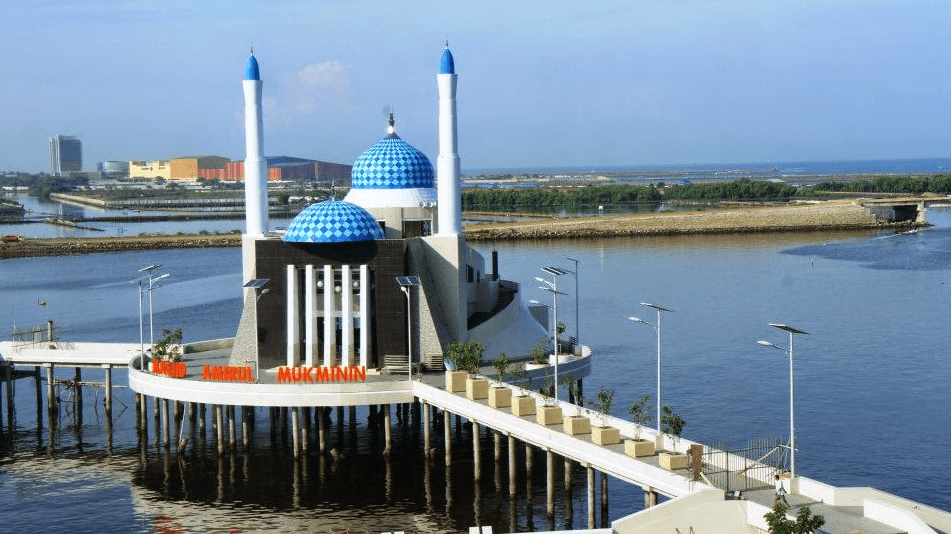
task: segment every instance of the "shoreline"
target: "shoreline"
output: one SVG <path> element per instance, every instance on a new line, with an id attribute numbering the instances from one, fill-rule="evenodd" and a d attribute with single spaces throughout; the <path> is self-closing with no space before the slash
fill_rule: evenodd
<path id="1" fill-rule="evenodd" d="M 839 230 L 884 229 L 908 229 L 924 227 L 929 224 L 919 221 L 883 222 L 862 205 L 850 200 L 788 205 L 746 205 L 705 210 L 540 220 L 470 224 L 463 230 L 468 241 L 553 239 L 595 237 L 657 236 L 751 233 L 803 232 Z M 22 257 L 36 257 L 158 249 L 232 247 L 241 246 L 241 234 L 178 234 L 168 235 L 79 238 L 29 238 L 21 242 L 0 244 L 0 260 Z"/>

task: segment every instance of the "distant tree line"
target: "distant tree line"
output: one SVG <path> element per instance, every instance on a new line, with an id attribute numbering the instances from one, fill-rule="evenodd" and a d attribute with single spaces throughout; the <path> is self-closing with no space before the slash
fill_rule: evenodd
<path id="1" fill-rule="evenodd" d="M 89 181 L 87 177 L 57 177 L 47 174 L 27 174 L 19 173 L 17 174 L 0 176 L 0 186 L 7 187 L 28 187 L 29 194 L 43 199 L 47 199 L 51 193 L 68 192 L 82 186 L 88 185 Z"/>
<path id="2" fill-rule="evenodd" d="M 929 177 L 911 176 L 889 176 L 879 177 L 871 181 L 841 182 L 830 182 L 818 184 L 812 187 L 815 191 L 834 192 L 877 193 L 893 193 L 916 194 L 928 193 L 943 194 L 951 194 L 951 174 L 940 174 Z"/>
<path id="3" fill-rule="evenodd" d="M 800 192 L 799 188 L 781 182 L 763 181 L 755 181 L 747 179 L 741 179 L 730 182 L 723 182 L 677 185 L 672 185 L 665 188 L 663 195 L 665 199 L 676 200 L 711 201 L 787 200 L 796 196 Z"/>
<path id="4" fill-rule="evenodd" d="M 510 188 L 468 189 L 462 192 L 462 206 L 465 211 L 483 211 L 503 208 L 508 209 L 556 207 L 567 207 L 585 205 L 608 205 L 646 203 L 655 203 L 661 200 L 660 191 L 652 185 L 632 185 L 619 184 L 595 186 L 590 185 L 579 188 L 564 189 L 535 187 L 529 188 Z"/>

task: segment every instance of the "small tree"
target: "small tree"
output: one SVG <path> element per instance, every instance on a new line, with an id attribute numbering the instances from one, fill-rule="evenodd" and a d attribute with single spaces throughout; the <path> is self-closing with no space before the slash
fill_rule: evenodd
<path id="1" fill-rule="evenodd" d="M 825 524 L 824 516 L 818 515 L 812 516 L 811 511 L 809 507 L 803 507 L 799 510 L 796 520 L 791 520 L 786 517 L 786 512 L 788 508 L 784 503 L 780 502 L 769 512 L 764 516 L 769 527 L 769 534 L 811 534 Z"/>
<path id="2" fill-rule="evenodd" d="M 662 407 L 662 414 L 660 419 L 661 431 L 669 436 L 671 436 L 675 447 L 679 440 L 683 427 L 687 424 L 683 418 L 678 414 L 674 413 L 670 407 L 666 405 Z"/>
<path id="3" fill-rule="evenodd" d="M 642 428 L 648 424 L 652 419 L 648 404 L 650 397 L 648 393 L 628 407 L 628 412 L 632 417 L 632 419 L 635 424 L 635 439 L 640 440 L 640 435 Z"/>
<path id="4" fill-rule="evenodd" d="M 522 395 L 524 395 L 526 390 L 531 386 L 531 379 L 523 364 L 519 364 L 512 372 L 508 373 L 508 376 L 516 386 L 520 388 Z"/>
<path id="5" fill-rule="evenodd" d="M 547 350 L 547 339 L 543 338 L 539 343 L 539 344 L 532 348 L 530 352 L 530 355 L 534 364 L 539 364 L 543 365 L 548 363 Z"/>
<path id="6" fill-rule="evenodd" d="M 469 341 L 464 343 L 458 342 L 450 343 L 446 348 L 446 358 L 455 365 L 457 369 L 473 374 L 477 373 L 482 361 L 482 356 L 484 348 L 481 342 Z"/>
<path id="7" fill-rule="evenodd" d="M 561 382 L 565 387 L 569 393 L 570 397 L 574 399 L 577 407 L 576 410 L 576 415 L 580 415 L 580 407 L 584 404 L 580 396 L 580 389 L 578 379 L 571 375 L 563 375 L 561 378 Z"/>
<path id="8" fill-rule="evenodd" d="M 511 361 L 504 352 L 499 354 L 495 360 L 493 360 L 492 364 L 497 373 L 497 381 L 501 384 L 508 375 L 507 371 Z"/>
<path id="9" fill-rule="evenodd" d="M 171 362 L 179 362 L 182 358 L 182 345 L 183 336 L 182 327 L 173 331 L 167 328 L 163 328 L 163 336 L 152 348 L 152 357 L 157 360 Z"/>
<path id="10" fill-rule="evenodd" d="M 615 389 L 611 388 L 605 388 L 604 386 L 600 386 L 596 392 L 596 401 L 588 403 L 598 411 L 601 424 L 601 426 L 605 426 L 605 416 L 609 414 L 612 406 L 614 397 L 616 393 Z"/>
<path id="11" fill-rule="evenodd" d="M 543 399 L 543 401 L 546 406 L 551 404 L 553 396 L 554 390 L 554 379 L 551 377 L 546 378 L 542 387 L 539 392 Z"/>

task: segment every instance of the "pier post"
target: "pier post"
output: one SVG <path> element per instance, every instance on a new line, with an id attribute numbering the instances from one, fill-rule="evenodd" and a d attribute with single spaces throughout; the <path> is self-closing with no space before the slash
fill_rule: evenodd
<path id="1" fill-rule="evenodd" d="M 357 423 L 356 410 L 356 406 L 350 406 L 348 411 L 349 423 L 349 427 L 356 427 Z"/>
<path id="2" fill-rule="evenodd" d="M 14 403 L 13 386 L 13 365 L 9 363 L 5 367 L 6 395 L 7 407 L 6 405 L 7 413 L 7 420 L 10 426 L 13 426 Z"/>
<path id="3" fill-rule="evenodd" d="M 308 452 L 309 438 L 309 431 L 311 418 L 310 415 L 310 407 L 302 407 L 301 425 L 302 453 L 306 456 Z"/>
<path id="4" fill-rule="evenodd" d="M 526 476 L 527 479 L 526 484 L 526 490 L 527 496 L 530 500 L 532 496 L 533 464 L 533 452 L 534 448 L 531 444 L 525 443 L 525 454 Z"/>
<path id="5" fill-rule="evenodd" d="M 571 496 L 572 476 L 572 461 L 568 457 L 564 457 L 564 484 L 566 496 Z"/>
<path id="6" fill-rule="evenodd" d="M 198 410 L 198 430 L 200 434 L 204 435 L 205 431 L 205 417 L 206 409 L 204 403 L 199 403 Z"/>
<path id="7" fill-rule="evenodd" d="M 588 529 L 595 529 L 595 473 L 593 468 L 589 463 L 587 466 L 587 498 L 588 520 Z"/>
<path id="8" fill-rule="evenodd" d="M 236 445 L 236 433 L 235 410 L 235 405 L 229 405 L 227 409 L 228 411 L 229 433 L 229 444 L 233 449 Z"/>
<path id="9" fill-rule="evenodd" d="M 169 405 L 169 399 L 162 399 L 162 412 L 163 434 L 163 444 L 167 449 L 170 444 L 170 427 L 169 414 L 170 410 Z"/>
<path id="10" fill-rule="evenodd" d="M 473 459 L 474 463 L 473 467 L 474 471 L 474 481 L 478 483 L 481 479 L 481 453 L 479 423 L 472 420 Z"/>
<path id="11" fill-rule="evenodd" d="M 83 405 L 82 388 L 80 384 L 82 379 L 81 368 L 76 366 L 74 369 L 74 382 L 76 401 L 75 419 L 80 427 L 82 426 L 83 416 Z"/>
<path id="12" fill-rule="evenodd" d="M 608 477 L 606 473 L 602 471 L 601 474 L 601 523 L 602 527 L 606 527 L 609 520 L 608 515 Z"/>
<path id="13" fill-rule="evenodd" d="M 318 433 L 318 449 L 321 456 L 325 455 L 326 449 L 326 426 L 325 422 L 328 416 L 327 408 L 322 407 L 317 407 L 316 414 Z"/>
<path id="14" fill-rule="evenodd" d="M 451 414 L 447 411 L 443 410 L 444 437 L 445 459 L 446 466 L 451 466 L 451 444 L 452 440 L 451 433 Z"/>
<path id="15" fill-rule="evenodd" d="M 546 487 L 546 502 L 547 500 L 546 513 L 549 518 L 554 516 L 554 452 L 547 448 L 546 453 L 546 468 L 547 472 Z"/>
<path id="16" fill-rule="evenodd" d="M 242 444 L 244 449 L 248 448 L 250 441 L 250 413 L 253 408 L 246 406 L 242 406 Z"/>
<path id="17" fill-rule="evenodd" d="M 223 407 L 219 403 L 214 406 L 214 418 L 216 431 L 218 454 L 220 456 L 224 454 L 224 440 Z"/>
<path id="18" fill-rule="evenodd" d="M 494 441 L 494 459 L 496 464 L 498 464 L 501 456 L 501 440 L 502 436 L 499 432 L 495 432 L 493 437 Z"/>
<path id="19" fill-rule="evenodd" d="M 509 492 L 510 498 L 514 498 L 517 491 L 516 454 L 516 443 L 514 435 L 509 434 L 507 439 L 508 443 L 508 460 L 509 482 Z"/>
<path id="20" fill-rule="evenodd" d="M 47 382 L 47 411 L 52 415 L 56 408 L 56 399 L 54 391 L 54 385 L 55 381 L 54 376 L 54 366 L 51 364 L 46 364 Z"/>
<path id="21" fill-rule="evenodd" d="M 430 417 L 430 408 L 427 402 L 423 401 L 422 406 L 424 441 L 424 456 L 428 459 L 431 455 L 431 440 Z"/>
<path id="22" fill-rule="evenodd" d="M 42 394 L 41 379 L 40 366 L 34 366 L 35 393 L 36 397 L 35 405 L 37 417 L 37 429 L 42 428 Z"/>
<path id="23" fill-rule="evenodd" d="M 293 457 L 297 459 L 299 455 L 299 435 L 298 416 L 299 408 L 294 406 L 291 410 L 292 438 L 293 453 Z"/>
<path id="24" fill-rule="evenodd" d="M 107 418 L 111 418 L 112 412 L 112 368 L 111 364 L 106 364 L 105 369 L 106 387 L 104 403 L 105 403 L 105 413 Z"/>
<path id="25" fill-rule="evenodd" d="M 384 428 L 385 444 L 383 454 L 386 456 L 390 455 L 392 443 L 392 430 L 391 405 L 388 404 L 383 405 L 384 415 Z"/>

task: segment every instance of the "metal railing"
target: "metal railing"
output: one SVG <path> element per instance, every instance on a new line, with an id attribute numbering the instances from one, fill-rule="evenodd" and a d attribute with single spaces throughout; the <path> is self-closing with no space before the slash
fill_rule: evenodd
<path id="1" fill-rule="evenodd" d="M 729 448 L 716 445 L 704 445 L 702 476 L 707 482 L 727 492 L 766 489 L 773 487 L 773 477 L 782 471 L 787 462 L 788 447 L 777 438 L 766 438 L 762 439 L 750 439 L 745 448 Z"/>

